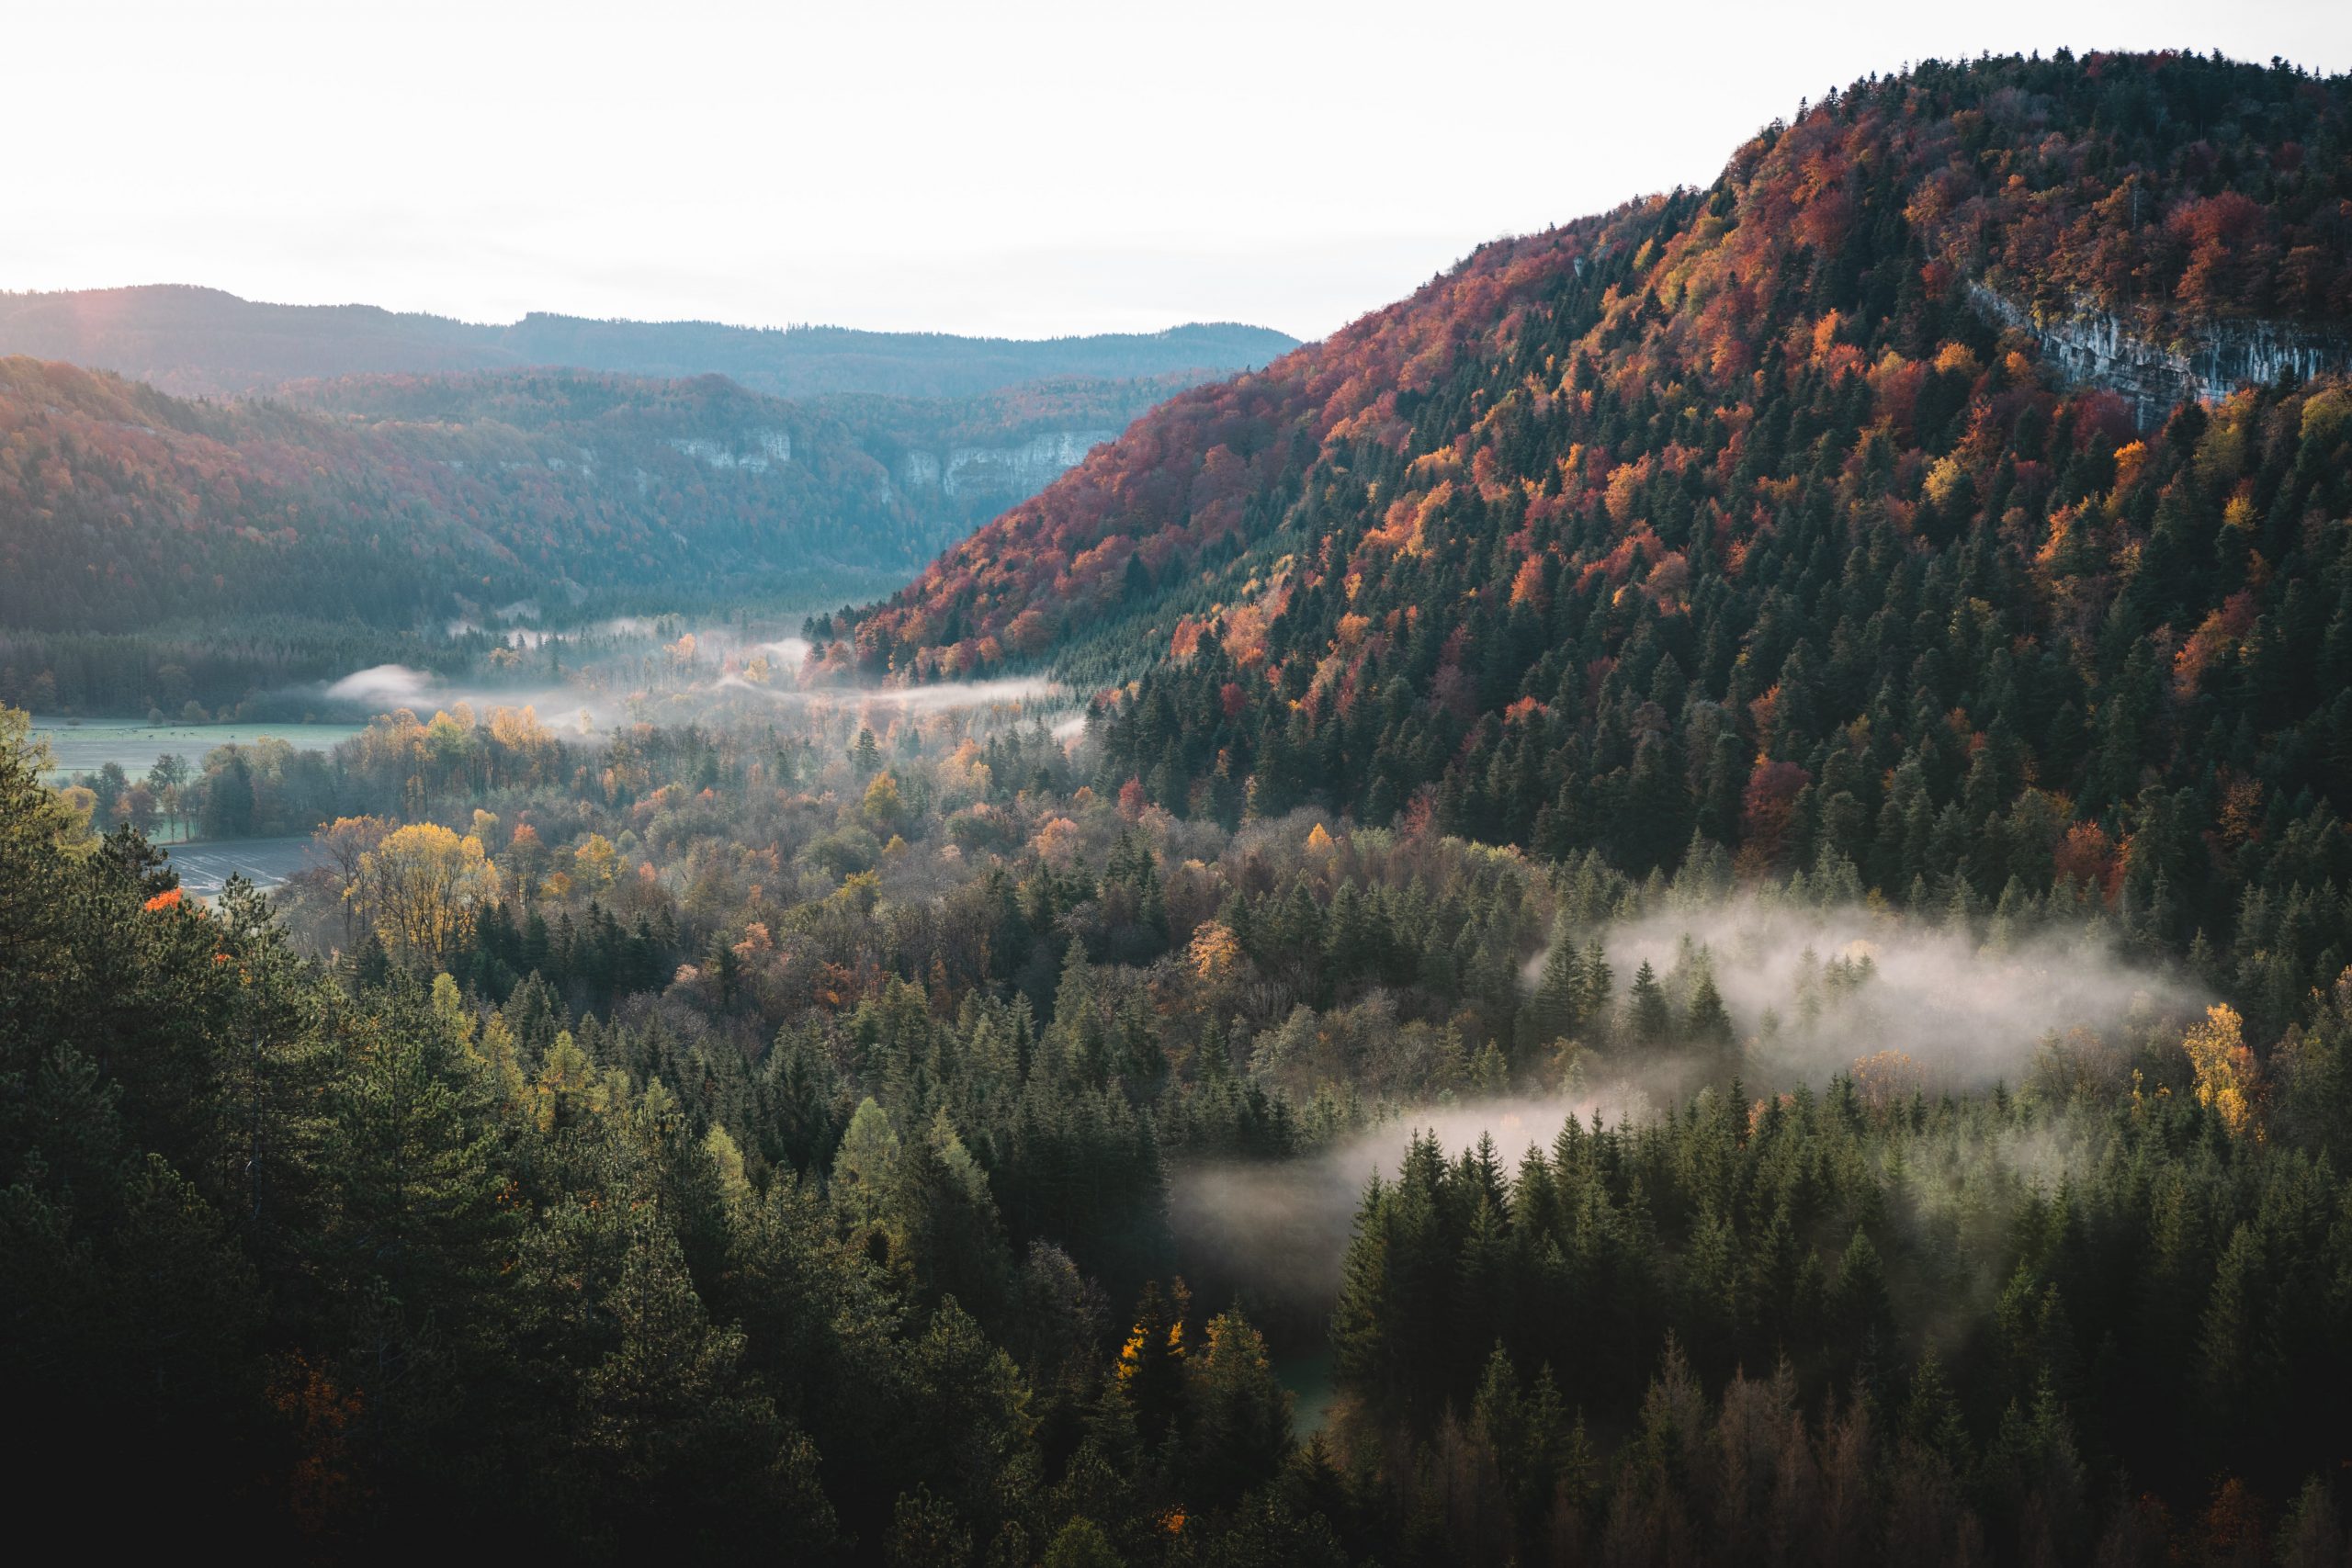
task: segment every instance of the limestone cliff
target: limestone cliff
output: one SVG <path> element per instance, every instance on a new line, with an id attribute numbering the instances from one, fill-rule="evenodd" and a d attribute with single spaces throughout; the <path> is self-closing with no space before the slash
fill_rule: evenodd
<path id="1" fill-rule="evenodd" d="M 2063 314 L 2037 311 L 1981 283 L 1970 284 L 1971 303 L 1992 321 L 2032 333 L 2045 355 L 2072 383 L 2104 386 L 2128 400 L 2143 428 L 2158 424 L 2172 408 L 2189 399 L 2215 400 L 2247 384 L 2268 384 L 2321 374 L 2352 372 L 2352 339 L 2279 322 L 2256 320 L 2212 321 L 2192 329 L 2170 344 L 2135 333 L 2113 312 L 2087 309 Z"/>
<path id="2" fill-rule="evenodd" d="M 956 446 L 943 453 L 917 450 L 908 453 L 900 465 L 899 480 L 910 491 L 935 487 L 952 500 L 977 497 L 1021 499 L 1034 493 L 1077 464 L 1094 446 L 1116 437 L 1114 429 L 1047 432 L 1014 446 Z"/>

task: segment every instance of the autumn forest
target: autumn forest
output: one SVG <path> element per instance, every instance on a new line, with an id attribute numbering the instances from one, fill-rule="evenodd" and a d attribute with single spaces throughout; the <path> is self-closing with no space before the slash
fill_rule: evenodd
<path id="1" fill-rule="evenodd" d="M 982 1568 L 2016 1562 L 2341 1568 L 2352 1555 L 2352 79 L 2199 54 L 2056 53 L 1923 62 L 1808 101 L 1734 150 L 1717 179 L 1482 248 L 1411 295 L 1310 344 L 1237 327 L 1046 343 L 670 333 L 533 318 L 499 336 L 435 318 L 136 317 L 6 297 L 0 324 L 90 355 L 0 358 L 0 1366 L 26 1497 L 73 1494 L 102 1465 L 139 1498 L 120 1539 L 233 1540 L 268 1561 L 368 1562 L 431 1551 Z M 75 719 L 282 727 L 88 767 L 60 763 Z M 185 866 L 295 845 L 201 896 Z"/>

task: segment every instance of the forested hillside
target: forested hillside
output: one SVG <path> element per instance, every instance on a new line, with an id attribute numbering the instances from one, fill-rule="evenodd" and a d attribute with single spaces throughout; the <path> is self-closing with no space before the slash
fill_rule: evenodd
<path id="1" fill-rule="evenodd" d="M 289 380 L 388 373 L 427 374 L 562 366 L 670 379 L 716 373 L 776 397 L 865 393 L 951 399 L 1050 378 L 1150 379 L 1179 374 L 1191 378 L 1264 363 L 1296 344 L 1280 332 L 1232 323 L 1190 324 L 1154 333 L 1118 333 L 1038 340 L 972 338 L 943 333 L 880 333 L 826 326 L 760 329 L 706 322 L 607 321 L 536 311 L 511 324 L 480 324 L 368 306 L 286 306 L 247 300 L 214 288 L 162 286 L 48 293 L 0 293 L 0 352 L 113 370 L 183 395 L 261 393 Z"/>
<path id="2" fill-rule="evenodd" d="M 2352 863 L 2336 811 L 2352 761 L 2352 393 L 2335 380 L 2252 389 L 2139 430 L 2112 392 L 2061 379 L 1971 300 L 1971 282 L 2043 300 L 2068 292 L 2174 335 L 2251 315 L 2344 329 L 2352 317 L 2341 205 L 2352 195 L 2345 82 L 2191 55 L 1942 65 L 1855 87 L 1740 149 L 1718 183 L 1481 253 L 1416 296 L 1260 373 L 1179 398 L 1051 489 L 950 552 L 889 604 L 823 626 L 841 665 L 921 678 L 1056 657 L 1081 680 L 1140 675 L 1104 716 L 1102 742 L 1153 801 L 1227 820 L 1312 802 L 1376 824 L 1424 810 L 1444 829 L 1560 856 L 1595 846 L 1633 874 L 1674 866 L 1696 834 L 1758 872 L 1839 855 L 1896 901 L 2026 897 L 2070 876 L 2106 887 L 2132 923 L 2170 942 L 2230 943 L 2248 920 L 2277 998 L 2328 979 L 2352 943 L 2341 900 Z M 2290 907 L 2295 936 L 2274 944 L 2269 923 Z"/>
<path id="3" fill-rule="evenodd" d="M 560 373 L 478 389 L 474 405 L 413 421 L 327 419 L 280 401 L 225 405 L 183 400 L 110 376 L 16 358 L 0 363 L 0 504 L 12 521 L 0 552 L 0 623 L 21 629 L 121 630 L 181 616 L 271 610 L 394 626 L 452 613 L 456 592 L 484 604 L 662 582 L 761 587 L 796 573 L 820 574 L 918 558 L 943 532 L 893 496 L 886 474 L 839 423 L 714 378 L 665 384 Z"/>
<path id="4" fill-rule="evenodd" d="M 209 708 L 388 660 L 432 663 L 443 623 L 521 601 L 544 618 L 856 593 L 898 579 L 1185 382 L 1053 381 L 944 400 L 863 396 L 796 402 L 762 396 L 715 375 L 673 381 L 571 371 L 362 377 L 292 384 L 269 398 L 227 404 L 175 399 L 138 383 L 65 366 L 14 358 L 0 365 L 0 699 L 50 711 L 136 714 L 194 697 Z"/>
<path id="5" fill-rule="evenodd" d="M 889 1565 L 1810 1562 L 1986 1562 L 2339 1561 L 2352 1195 L 2337 1166 L 2352 1103 L 2352 980 L 2311 998 L 2283 1030 L 2196 997 L 2233 977 L 2119 964 L 2105 901 L 2079 884 L 1991 915 L 1864 908 L 1850 870 L 1734 884 L 1719 850 L 1650 885 L 1434 832 L 1178 820 L 1031 728 L 904 717 L 877 735 L 850 705 L 786 729 L 629 727 L 604 740 L 553 734 L 525 711 L 390 716 L 332 756 L 224 747 L 169 791 L 183 809 L 283 831 L 299 812 L 340 811 L 274 912 L 240 891 L 202 910 L 131 832 L 90 839 L 91 794 L 45 795 L 0 715 L 0 1390 L 51 1441 L 19 1473 L 62 1487 L 99 1446 L 154 1507 L 112 1538 L 229 1529 L 265 1560 L 398 1558 L 449 1537 L 614 1560 L 657 1549 Z M 1464 1146 L 1421 1136 L 1346 1210 L 1300 1231 L 1292 1172 L 1362 1177 L 1428 1115 L 1493 1126 Z M 1340 1398 L 1306 1435 L 1279 1373 L 1318 1366 L 1327 1309 Z M 1346 1247 L 1328 1285 L 1308 1256 L 1252 1270 L 1180 1201 L 1268 1249 Z M 1793 929 L 1809 946 L 1760 994 L 1752 942 Z M 2048 1004 L 2089 973 L 2131 997 L 2084 1013 Z M 1649 927 L 1679 957 L 1634 960 Z M 136 826 L 138 784 L 105 807 Z"/>
<path id="6" fill-rule="evenodd" d="M 24 357 L 0 366 L 0 698 L 47 711 L 133 715 L 191 698 L 219 708 L 375 662 L 446 663 L 435 641 L 446 621 L 522 601 L 544 617 L 855 596 L 898 581 L 937 549 L 1035 491 L 1158 401 L 1258 352 L 1251 343 L 1203 330 L 1183 340 L 1227 357 L 1196 370 L 1162 371 L 1148 343 L 1125 357 L 1105 340 L 997 344 L 1010 358 L 956 358 L 967 340 L 835 334 L 881 355 L 875 375 L 820 357 L 808 382 L 854 389 L 786 401 L 707 372 L 678 380 L 570 369 L 366 374 L 289 381 L 231 404 L 173 398 L 137 381 Z M 360 345 L 271 361 L 283 366 L 406 361 Z M 1122 374 L 1007 382 L 1023 369 L 1070 365 Z M 976 389 L 956 396 L 899 396 L 859 389 L 934 383 Z M 275 340 L 244 324 L 188 352 Z M 103 358 L 105 340 L 62 345 Z M 963 366 L 944 380 L 915 370 Z"/>
<path id="7" fill-rule="evenodd" d="M 926 529 L 944 538 L 958 538 L 1057 475 L 1068 462 L 1047 458 L 1049 468 L 1022 462 L 1033 443 L 1085 448 L 1112 438 L 1155 404 L 1197 382 L 1203 372 L 1130 379 L 1065 378 L 1030 382 L 957 397 L 921 398 L 866 393 L 831 394 L 789 401 L 745 397 L 734 383 L 709 377 L 696 378 L 697 395 L 718 402 L 734 397 L 744 411 L 791 409 L 832 426 L 880 471 L 858 471 L 880 493 L 892 491 Z M 679 396 L 680 384 L 626 377 L 537 372 L 427 376 L 375 375 L 290 382 L 276 389 L 271 400 L 336 415 L 386 433 L 417 436 L 447 426 L 510 425 L 518 430 L 591 442 L 600 431 L 624 432 L 638 418 L 659 419 Z M 706 444 L 687 450 L 715 468 L 769 457 L 763 450 L 736 454 Z M 756 417 L 729 410 L 718 423 Z"/>
<path id="8" fill-rule="evenodd" d="M 208 290 L 164 288 L 0 297 L 0 348 L 68 362 L 0 359 L 0 696 L 46 711 L 132 715 L 192 700 L 220 710 L 371 663 L 446 664 L 442 625 L 520 601 L 547 617 L 858 596 L 900 580 L 932 553 L 1037 489 L 1167 395 L 1289 348 L 1293 340 L 1254 328 L 1186 327 L 1158 334 L 1021 342 L 812 329 L 775 332 L 535 317 L 498 329 L 360 308 L 313 310 L 254 305 Z M 241 393 L 232 404 L 185 396 Z"/>

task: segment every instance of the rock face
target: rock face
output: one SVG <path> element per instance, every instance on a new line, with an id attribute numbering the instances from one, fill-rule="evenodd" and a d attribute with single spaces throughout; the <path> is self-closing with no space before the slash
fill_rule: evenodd
<path id="1" fill-rule="evenodd" d="M 2178 345 L 2163 344 L 2132 333 L 2111 312 L 2087 310 L 2063 316 L 2044 317 L 1982 283 L 1970 283 L 1970 300 L 1990 321 L 2033 334 L 2045 355 L 2072 383 L 2100 385 L 2126 398 L 2143 429 L 2159 424 L 2174 407 L 2189 399 L 2217 400 L 2245 384 L 2267 384 L 2327 373 L 2352 373 L 2352 341 L 2267 320 L 2207 323 Z"/>
<path id="2" fill-rule="evenodd" d="M 706 438 L 675 438 L 666 442 L 672 448 L 719 470 L 739 468 L 753 472 L 766 472 L 773 463 L 788 463 L 793 459 L 790 434 L 771 428 L 750 432 L 751 451 L 739 453 L 726 444 Z"/>
<path id="3" fill-rule="evenodd" d="M 1094 446 L 1115 438 L 1117 432 L 1111 430 L 1047 432 L 1014 447 L 956 446 L 941 455 L 919 450 L 908 453 L 900 464 L 899 481 L 909 491 L 935 487 L 951 499 L 994 496 L 1025 497 L 1037 491 L 1080 461 Z"/>

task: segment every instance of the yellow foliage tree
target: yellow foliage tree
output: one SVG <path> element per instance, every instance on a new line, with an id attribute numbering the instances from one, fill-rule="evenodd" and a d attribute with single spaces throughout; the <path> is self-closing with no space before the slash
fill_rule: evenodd
<path id="1" fill-rule="evenodd" d="M 73 818 L 75 836 L 86 833 L 95 816 L 96 802 L 96 793 L 87 786 L 74 784 L 56 790 L 56 797 Z"/>
<path id="2" fill-rule="evenodd" d="M 895 832 L 904 816 L 903 801 L 895 774 L 886 772 L 876 775 L 868 785 L 863 799 L 861 810 L 867 826 L 878 833 Z"/>
<path id="3" fill-rule="evenodd" d="M 438 824 L 420 823 L 395 829 L 363 857 L 351 895 L 392 955 L 400 961 L 436 969 L 470 938 L 479 908 L 497 896 L 498 877 L 478 838 L 461 837 Z"/>
<path id="4" fill-rule="evenodd" d="M 740 1148 L 722 1123 L 713 1122 L 702 1145 L 706 1155 L 716 1169 L 722 1196 L 730 1209 L 739 1212 L 752 1200 L 753 1192 L 745 1172 L 745 1163 Z"/>
<path id="5" fill-rule="evenodd" d="M 1966 468 L 1951 457 L 1948 456 L 1938 460 L 1928 472 L 1923 488 L 1929 500 L 1939 505 L 1947 503 L 1961 489 L 1967 478 Z"/>
<path id="6" fill-rule="evenodd" d="M 530 1089 L 534 1118 L 541 1132 L 560 1134 L 590 1115 L 605 1111 L 611 1102 L 607 1087 L 597 1078 L 593 1063 L 567 1031 L 561 1031 L 549 1046 L 542 1070 Z"/>
<path id="7" fill-rule="evenodd" d="M 2244 1044 L 2241 1017 L 2226 1004 L 2208 1008 L 2205 1021 L 2190 1027 L 2181 1043 L 2193 1068 L 2198 1102 L 2215 1110 L 2233 1136 L 2244 1135 L 2250 1128 L 2259 1136 L 2254 1115 L 2262 1092 L 2258 1067 L 2249 1048 Z"/>
<path id="8" fill-rule="evenodd" d="M 1200 926 L 1189 945 L 1189 960 L 1195 974 L 1202 980 L 1214 983 L 1230 974 L 1242 956 L 1240 945 L 1234 932 L 1221 922 L 1210 921 Z"/>
<path id="9" fill-rule="evenodd" d="M 575 850 L 574 856 L 579 880 L 594 891 L 611 886 L 616 877 L 617 858 L 615 847 L 604 835 L 592 833 Z"/>
<path id="10" fill-rule="evenodd" d="M 1032 845 L 1042 860 L 1057 867 L 1066 866 L 1075 857 L 1080 835 L 1077 823 L 1065 817 L 1056 817 L 1047 820 L 1034 836 Z"/>
<path id="11" fill-rule="evenodd" d="M 393 829 L 393 823 L 383 817 L 366 816 L 339 818 L 313 831 L 312 852 L 334 872 L 339 887 L 346 892 L 356 882 L 362 859 L 379 846 Z"/>

